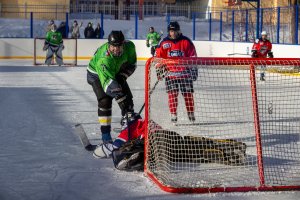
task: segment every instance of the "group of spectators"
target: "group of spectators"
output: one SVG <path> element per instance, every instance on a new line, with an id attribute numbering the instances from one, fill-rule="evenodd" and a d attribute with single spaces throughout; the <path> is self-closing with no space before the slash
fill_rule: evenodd
<path id="1" fill-rule="evenodd" d="M 97 23 L 97 25 L 95 29 L 94 30 L 92 22 L 89 22 L 84 30 L 84 37 L 87 38 L 103 38 L 104 34 L 104 30 L 103 29 L 100 25 L 100 23 Z M 80 38 L 80 28 L 82 27 L 83 23 L 82 21 L 79 25 L 76 19 L 74 21 L 70 29 L 71 37 L 72 38 Z M 65 22 L 61 22 L 57 29 L 57 31 L 61 33 L 63 39 L 64 38 L 68 38 L 66 32 L 66 24 Z M 50 21 L 46 29 L 47 32 L 51 30 L 51 26 L 54 24 L 54 20 L 50 20 Z"/>

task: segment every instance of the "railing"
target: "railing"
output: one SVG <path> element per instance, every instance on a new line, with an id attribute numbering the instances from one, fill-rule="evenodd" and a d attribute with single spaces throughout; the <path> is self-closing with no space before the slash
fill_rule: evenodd
<path id="1" fill-rule="evenodd" d="M 0 30 L 0 37 L 44 37 L 46 33 L 45 27 L 50 19 L 54 19 L 57 25 L 63 22 L 67 25 L 66 31 L 70 37 L 68 31 L 75 19 L 83 24 L 80 30 L 83 38 L 84 29 L 88 22 L 92 22 L 95 26 L 98 22 L 106 32 L 115 29 L 122 29 L 128 39 L 145 39 L 149 26 L 154 26 L 156 30 L 162 30 L 166 33 L 167 24 L 172 20 L 177 20 L 181 26 L 182 33 L 194 40 L 249 42 L 253 42 L 257 36 L 263 30 L 267 31 L 269 38 L 273 43 L 288 44 L 299 44 L 299 6 L 289 7 L 263 8 L 258 10 L 254 9 L 242 10 L 227 10 L 211 12 L 209 8 L 199 8 L 204 12 L 195 12 L 195 8 L 188 6 L 182 7 L 170 6 L 163 6 L 158 9 L 158 5 L 146 5 L 141 8 L 137 5 L 122 8 L 118 10 L 114 5 L 91 6 L 93 5 L 76 7 L 74 6 L 69 7 L 56 5 L 52 6 L 34 6 L 36 7 L 25 6 L 17 12 L 9 11 L 10 7 L 6 5 L 5 10 L 2 4 L 2 11 L 0 14 L 0 23 L 4 25 L 5 29 Z M 257 13 L 259 13 L 259 23 L 257 27 Z M 44 12 L 48 9 L 54 12 Z M 39 8 L 39 12 L 32 12 Z M 111 22 L 115 19 L 123 20 L 117 21 Z M 109 34 L 105 33 L 104 38 Z M 13 25 L 14 29 L 9 28 Z M 139 20 L 142 16 L 143 20 Z"/>

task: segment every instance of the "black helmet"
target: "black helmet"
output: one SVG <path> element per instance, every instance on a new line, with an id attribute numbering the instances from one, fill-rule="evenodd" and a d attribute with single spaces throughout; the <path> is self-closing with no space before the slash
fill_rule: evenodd
<path id="1" fill-rule="evenodd" d="M 111 32 L 108 37 L 108 42 L 110 45 L 117 46 L 121 46 L 124 42 L 125 39 L 123 34 L 122 31 L 111 31 Z"/>
<path id="2" fill-rule="evenodd" d="M 177 21 L 173 21 L 168 24 L 168 28 L 167 28 L 169 32 L 170 30 L 179 31 L 180 30 L 180 26 Z"/>

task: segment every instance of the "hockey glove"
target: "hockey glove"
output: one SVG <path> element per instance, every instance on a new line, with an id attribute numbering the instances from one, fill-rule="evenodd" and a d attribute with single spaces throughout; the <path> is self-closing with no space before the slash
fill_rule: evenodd
<path id="1" fill-rule="evenodd" d="M 268 58 L 274 58 L 273 54 L 274 53 L 270 51 L 269 53 L 268 51 Z"/>
<path id="2" fill-rule="evenodd" d="M 49 47 L 49 43 L 46 43 L 46 41 L 43 47 L 43 51 L 47 51 L 47 50 Z"/>
<path id="3" fill-rule="evenodd" d="M 111 80 L 109 84 L 110 85 L 107 85 L 105 89 L 105 93 L 109 96 L 113 98 L 117 98 L 121 96 L 125 96 L 124 95 L 122 88 L 118 82 L 114 80 Z"/>
<path id="4" fill-rule="evenodd" d="M 136 69 L 136 64 L 131 64 L 127 62 L 125 63 L 123 63 L 118 74 L 124 76 L 126 79 L 133 74 Z"/>
<path id="5" fill-rule="evenodd" d="M 256 50 L 252 50 L 252 54 L 251 57 L 253 58 L 257 58 L 258 56 L 257 51 Z"/>
<path id="6" fill-rule="evenodd" d="M 150 47 L 150 45 L 148 41 L 146 43 L 147 48 L 148 47 Z"/>
<path id="7" fill-rule="evenodd" d="M 193 81 L 196 81 L 198 77 L 198 70 L 197 66 L 193 66 L 195 67 L 192 67 L 190 73 L 191 73 L 191 77 Z"/>
<path id="8" fill-rule="evenodd" d="M 63 51 L 65 47 L 62 43 L 60 46 Z"/>

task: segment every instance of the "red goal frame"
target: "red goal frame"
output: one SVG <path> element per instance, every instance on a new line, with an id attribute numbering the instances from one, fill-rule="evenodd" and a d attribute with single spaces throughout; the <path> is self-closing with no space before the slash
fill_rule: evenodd
<path id="1" fill-rule="evenodd" d="M 295 66 L 300 66 L 300 59 L 296 58 L 241 58 L 211 57 L 198 57 L 196 58 L 165 59 L 164 58 L 163 63 L 168 64 L 174 63 L 179 64 L 183 64 L 188 62 L 192 60 L 194 65 L 227 65 L 236 66 L 245 65 L 249 66 L 252 97 L 252 101 L 254 121 L 254 126 L 256 142 L 257 159 L 257 163 L 258 167 L 257 172 L 259 176 L 259 186 L 224 187 L 196 188 L 176 188 L 171 186 L 165 185 L 147 168 L 147 159 L 148 151 L 147 147 L 149 139 L 148 137 L 149 132 L 148 128 L 146 128 L 145 139 L 145 150 L 144 157 L 145 155 L 144 166 L 144 173 L 157 185 L 163 190 L 167 192 L 176 193 L 204 193 L 227 192 L 238 192 L 261 191 L 277 191 L 300 190 L 300 182 L 299 185 L 278 186 L 266 185 L 265 180 L 263 159 L 262 156 L 262 151 L 263 151 L 261 143 L 260 122 L 258 111 L 258 105 L 256 81 L 255 72 L 256 71 L 255 66 L 262 63 L 266 65 Z M 150 70 L 151 64 L 155 58 L 153 57 L 148 59 L 145 66 L 145 118 L 146 126 L 149 127 L 149 93 L 151 93 L 150 83 L 148 77 L 150 77 Z"/>

